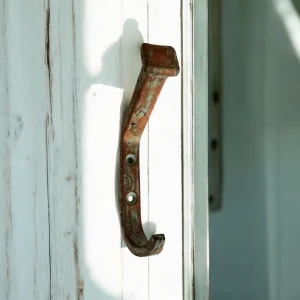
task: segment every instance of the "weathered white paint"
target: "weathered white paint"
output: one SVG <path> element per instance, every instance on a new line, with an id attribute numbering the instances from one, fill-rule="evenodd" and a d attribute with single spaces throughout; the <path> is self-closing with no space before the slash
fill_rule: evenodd
<path id="1" fill-rule="evenodd" d="M 208 23 L 208 4 L 206 0 L 196 0 L 190 3 L 184 2 L 182 8 L 182 53 L 183 57 L 182 92 L 183 137 L 182 141 L 183 153 L 183 219 L 184 275 L 184 299 L 207 300 L 208 296 L 209 275 L 208 234 L 208 156 L 207 148 L 208 138 L 208 116 L 207 112 L 208 92 Z"/>
<path id="2" fill-rule="evenodd" d="M 186 42 L 192 44 L 192 14 L 185 14 L 186 27 L 181 25 L 181 1 L 137 0 L 98 1 L 94 0 L 51 0 L 40 2 L 35 0 L 28 5 L 15 1 L 0 0 L 0 143 L 0 229 L 0 299 L 106 299 L 110 300 L 193 299 L 193 193 L 183 195 L 182 182 L 187 188 L 193 188 L 193 137 L 192 66 L 192 45 L 182 47 L 181 30 L 190 35 Z M 142 218 L 147 236 L 160 232 L 166 234 L 166 247 L 159 256 L 148 258 L 137 258 L 130 253 L 121 238 L 118 207 L 118 155 L 120 123 L 133 91 L 141 65 L 139 47 L 143 41 L 174 46 L 180 61 L 182 48 L 188 67 L 177 78 L 168 78 L 143 136 L 141 147 Z M 207 281 L 206 232 L 201 230 L 201 242 L 196 241 L 199 245 L 200 290 L 202 294 Z M 182 174 L 182 136 L 186 136 L 189 144 L 185 149 L 184 161 L 189 163 Z M 206 217 L 207 201 L 203 201 L 200 225 L 207 229 Z M 201 168 L 200 196 L 206 192 L 205 168 Z M 188 104 L 182 103 L 182 82 L 189 99 Z M 185 107 L 186 126 L 182 129 L 182 107 Z M 206 47 L 200 49 L 205 67 Z M 201 84 L 206 85 L 205 72 L 200 76 Z M 205 87 L 202 93 L 204 109 L 206 101 Z M 190 9 L 188 0 L 184 2 L 186 12 Z M 188 269 L 184 282 L 185 261 Z M 200 167 L 205 166 L 205 159 L 201 159 Z M 190 218 L 183 226 L 183 217 Z M 203 6 L 201 13 L 207 14 Z"/>
<path id="3" fill-rule="evenodd" d="M 208 102 L 208 27 L 208 7 L 207 0 L 197 0 L 194 4 L 194 82 L 193 86 L 194 94 L 194 112 L 195 116 L 194 131 L 194 140 L 195 150 L 194 154 L 195 198 L 194 202 L 195 212 L 195 248 L 194 252 L 195 276 L 195 300 L 208 300 L 209 275 L 208 228 L 208 172 L 208 142 Z"/>
<path id="4" fill-rule="evenodd" d="M 0 154 L 0 167 L 1 171 L 0 180 L 0 264 L 1 268 L 0 277 L 0 299 L 23 299 L 25 294 L 28 299 L 49 299 L 49 278 L 50 274 L 49 261 L 49 253 L 47 183 L 46 133 L 45 128 L 47 110 L 48 80 L 46 67 L 45 46 L 45 13 L 42 1 L 32 1 L 30 5 L 16 1 L 6 1 L 2 0 L 0 6 L 0 100 L 1 104 L 0 113 L 0 137 L 1 141 Z"/>
<path id="5" fill-rule="evenodd" d="M 182 107 L 182 128 L 183 134 L 182 145 L 183 195 L 183 203 L 182 207 L 183 211 L 183 265 L 184 279 L 183 283 L 184 299 L 193 299 L 194 295 L 194 248 L 195 244 L 194 237 L 195 215 L 194 204 L 195 198 L 194 187 L 195 183 L 194 174 L 194 94 L 193 86 L 194 76 L 194 64 L 193 25 L 193 7 L 188 1 L 182 4 L 182 60 L 185 62 L 182 77 L 182 100 L 184 99 Z"/>
<path id="6" fill-rule="evenodd" d="M 166 237 L 166 241 L 164 249 L 160 255 L 150 258 L 149 263 L 149 299 L 182 299 L 183 292 L 182 277 L 182 210 L 181 153 L 181 72 L 177 77 L 167 80 L 151 117 L 149 127 L 149 207 L 149 220 L 155 224 L 156 233 L 164 233 Z M 149 3 L 149 42 L 156 44 L 171 45 L 175 48 L 179 62 L 181 59 L 181 37 L 180 0 L 170 1 L 151 0 Z"/>
<path id="7" fill-rule="evenodd" d="M 81 54 L 76 51 L 76 25 L 79 20 L 76 19 L 76 5 L 70 1 L 48 1 L 46 20 L 49 32 L 48 57 L 48 68 L 50 85 L 49 98 L 49 114 L 47 122 L 48 178 L 48 187 L 50 226 L 51 298 L 66 299 L 79 299 L 83 286 L 82 272 L 79 263 L 80 248 L 79 244 L 80 223 L 81 179 L 80 156 L 80 106 L 81 100 L 79 74 L 85 70 L 78 67 L 78 60 Z"/>
<path id="8" fill-rule="evenodd" d="M 106 299 L 120 299 L 122 295 L 122 256 L 120 252 L 121 242 L 121 236 L 117 208 L 117 194 L 118 188 L 116 184 L 118 171 L 117 167 L 120 118 L 120 110 L 123 97 L 124 89 L 121 85 L 121 78 L 122 62 L 120 57 L 121 49 L 120 42 L 123 28 L 122 1 L 114 1 L 109 5 L 96 1 L 87 1 L 83 10 L 84 16 L 82 20 L 84 45 L 82 44 L 85 72 L 82 109 L 83 115 L 82 125 L 83 131 L 83 141 L 82 145 L 83 151 L 82 169 L 83 179 L 83 199 L 81 204 L 83 216 L 81 227 L 84 242 L 79 246 L 82 253 L 82 261 L 84 273 L 84 298 L 89 299 L 97 298 Z"/>
<path id="9" fill-rule="evenodd" d="M 85 295 L 87 299 L 100 296 L 106 299 L 107 294 L 114 295 L 118 300 L 121 296 L 121 284 L 122 268 L 120 248 L 121 242 L 118 214 L 108 214 L 116 209 L 116 201 L 112 201 L 115 197 L 116 158 L 119 140 L 117 135 L 111 136 L 111 131 L 118 132 L 120 120 L 120 109 L 123 93 L 119 88 L 110 87 L 102 84 L 92 85 L 86 94 L 85 99 L 83 135 L 84 136 L 83 175 L 83 183 L 84 187 L 83 194 L 84 202 L 82 203 L 83 221 L 82 228 L 83 240 L 80 248 L 82 252 L 83 259 Z M 108 126 L 109 130 L 98 130 Z M 105 117 L 108 111 L 110 115 L 110 118 Z M 103 141 L 106 141 L 106 147 L 103 147 Z M 105 99 L 113 99 L 113 101 L 108 101 Z"/>

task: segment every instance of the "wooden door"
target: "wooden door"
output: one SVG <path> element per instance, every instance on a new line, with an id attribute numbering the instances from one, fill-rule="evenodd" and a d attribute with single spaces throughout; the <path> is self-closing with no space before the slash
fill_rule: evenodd
<path id="1" fill-rule="evenodd" d="M 202 102 L 199 107 L 203 125 L 200 129 L 199 150 L 199 195 L 201 200 L 196 206 L 202 217 L 196 222 L 199 233 L 194 240 L 193 131 L 193 44 L 193 7 L 188 1 L 134 0 L 34 0 L 30 1 L 0 0 L 0 175 L 0 299 L 18 300 L 23 299 L 106 299 L 110 300 L 129 299 L 153 300 L 162 299 L 193 299 L 196 281 L 196 299 L 207 299 L 207 260 L 206 147 L 206 5 L 204 0 L 199 1 L 198 13 L 203 17 L 199 23 L 199 33 L 205 41 L 199 46 L 200 59 L 197 64 L 205 70 L 198 77 L 203 89 L 198 92 Z M 130 253 L 122 239 L 120 229 L 118 199 L 118 170 L 120 121 L 129 103 L 141 65 L 139 48 L 142 42 L 174 46 L 180 61 L 186 61 L 186 74 L 183 68 L 179 76 L 167 80 L 142 138 L 141 147 L 141 173 L 142 217 L 146 234 L 163 233 L 167 236 L 163 253 L 153 257 L 137 258 Z M 194 260 L 195 240 L 198 253 Z M 184 105 L 183 94 L 188 102 Z"/>

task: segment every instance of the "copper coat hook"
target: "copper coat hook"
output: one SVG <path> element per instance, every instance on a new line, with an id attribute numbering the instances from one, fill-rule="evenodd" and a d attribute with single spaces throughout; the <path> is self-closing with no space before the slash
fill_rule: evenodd
<path id="1" fill-rule="evenodd" d="M 141 216 L 141 205 L 139 163 L 139 146 L 142 134 L 157 100 L 161 90 L 166 80 L 170 76 L 176 76 L 179 72 L 179 66 L 175 50 L 171 47 L 154 45 L 144 43 L 141 47 L 142 67 L 137 82 L 125 119 L 123 123 L 121 141 L 120 176 L 121 200 L 121 221 L 123 236 L 126 243 L 129 249 L 134 255 L 143 257 L 158 254 L 162 251 L 165 240 L 164 234 L 155 234 L 148 240 L 145 235 L 142 225 Z"/>

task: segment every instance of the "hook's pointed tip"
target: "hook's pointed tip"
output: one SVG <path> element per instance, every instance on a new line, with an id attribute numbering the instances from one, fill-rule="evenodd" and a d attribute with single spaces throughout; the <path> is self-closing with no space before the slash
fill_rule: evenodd
<path id="1" fill-rule="evenodd" d="M 163 234 L 155 234 L 150 238 L 149 243 L 147 248 L 149 249 L 148 256 L 152 255 L 156 255 L 160 253 L 163 249 L 165 242 L 165 235 Z"/>
<path id="2" fill-rule="evenodd" d="M 154 234 L 156 235 L 152 235 L 150 239 L 150 241 L 155 241 L 155 243 L 158 243 L 164 245 L 165 241 L 165 235 L 163 234 Z"/>
<path id="3" fill-rule="evenodd" d="M 152 235 L 150 239 L 150 241 L 155 241 L 155 243 L 157 243 L 164 244 L 165 240 L 165 235 L 163 234 L 154 234 L 156 235 Z"/>
<path id="4" fill-rule="evenodd" d="M 165 235 L 163 234 L 156 234 L 152 236 L 148 242 L 145 246 L 141 247 L 132 247 L 132 244 L 128 243 L 127 244 L 128 247 L 131 252 L 135 255 L 139 257 L 144 257 L 156 255 L 160 253 L 163 249 L 165 242 Z"/>

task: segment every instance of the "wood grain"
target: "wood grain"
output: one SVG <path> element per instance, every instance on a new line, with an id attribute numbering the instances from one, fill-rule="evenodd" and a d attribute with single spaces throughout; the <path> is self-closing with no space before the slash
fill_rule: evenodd
<path id="1" fill-rule="evenodd" d="M 1 140 L 0 161 L 1 176 L 0 180 L 1 216 L 0 220 L 1 236 L 0 241 L 1 249 L 0 256 L 1 266 L 0 299 L 23 299 L 25 294 L 27 299 L 50 299 L 49 236 L 47 190 L 47 167 L 45 125 L 47 113 L 48 87 L 45 54 L 45 17 L 43 3 L 35 0 L 28 5 L 17 1 L 1 1 L 0 7 L 1 24 L 0 37 L 0 78 L 1 104 L 0 108 L 1 122 L 0 136 Z"/>
<path id="2" fill-rule="evenodd" d="M 47 123 L 48 176 L 50 224 L 51 276 L 51 297 L 55 299 L 82 299 L 83 293 L 83 284 L 79 261 L 80 250 L 79 245 L 79 235 L 80 217 L 79 212 L 81 191 L 79 161 L 79 150 L 80 140 L 78 126 L 78 96 L 76 70 L 76 18 L 73 1 L 49 1 L 47 5 L 47 33 L 49 38 L 48 45 L 48 68 L 50 84 L 50 99 L 49 103 L 50 111 Z"/>
<path id="3" fill-rule="evenodd" d="M 150 120 L 150 127 L 145 129 L 141 144 L 141 171 L 142 217 L 145 231 L 148 237 L 156 231 L 166 234 L 166 245 L 163 253 L 153 258 L 137 258 L 130 253 L 121 237 L 119 218 L 118 170 L 120 124 L 134 88 L 141 65 L 139 49 L 142 41 L 175 47 L 180 61 L 181 53 L 181 37 L 180 0 L 162 2 L 157 0 L 141 1 L 118 0 L 108 1 L 60 0 L 31 1 L 30 5 L 14 0 L 0 0 L 0 184 L 0 299 L 91 299 L 112 300 L 183 299 L 182 221 L 181 76 L 167 80 Z"/>
<path id="4" fill-rule="evenodd" d="M 1 263 L 0 282 L 0 299 L 10 299 L 11 279 L 10 270 L 11 266 L 10 255 L 12 230 L 11 199 L 10 150 L 10 144 L 8 139 L 10 134 L 9 113 L 8 85 L 7 62 L 8 58 L 7 47 L 7 4 L 4 0 L 0 8 L 0 18 L 1 22 L 0 39 L 0 97 L 1 101 L 0 118 L 0 142 L 2 146 L 0 148 L 0 164 L 2 172 L 0 174 L 0 238 L 0 259 Z"/>

